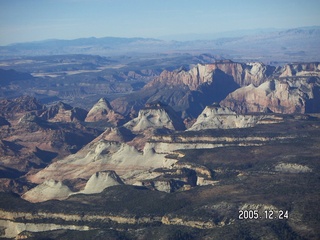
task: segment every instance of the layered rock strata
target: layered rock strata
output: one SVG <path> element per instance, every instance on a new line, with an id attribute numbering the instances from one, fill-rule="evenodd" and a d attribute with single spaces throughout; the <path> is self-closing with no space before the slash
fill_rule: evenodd
<path id="1" fill-rule="evenodd" d="M 242 128 L 253 127 L 259 124 L 264 123 L 268 123 L 268 124 L 280 122 L 283 120 L 282 117 L 269 114 L 267 115 L 248 115 L 236 114 L 233 110 L 232 112 L 229 108 L 217 106 L 207 106 L 204 110 L 199 116 L 196 121 L 188 130 L 191 131 L 197 131 L 207 129 L 219 129 Z"/>
<path id="2" fill-rule="evenodd" d="M 257 87 L 251 85 L 238 89 L 227 96 L 220 104 L 229 108 L 238 113 L 259 112 L 269 112 L 290 114 L 295 113 L 311 113 L 320 111 L 319 103 L 320 99 L 320 77 L 295 77 L 293 78 L 274 79 L 266 82 Z"/>
<path id="3" fill-rule="evenodd" d="M 137 118 L 134 119 L 125 124 L 124 127 L 129 129 L 135 132 L 140 132 L 150 128 L 156 129 L 160 128 L 164 128 L 172 130 L 184 130 L 184 126 L 180 118 L 174 111 L 171 107 L 163 104 L 159 102 L 147 104 L 145 108 L 140 110 Z"/>
<path id="4" fill-rule="evenodd" d="M 116 126 L 123 122 L 124 121 L 124 117 L 120 114 L 114 111 L 110 104 L 106 99 L 102 98 L 90 109 L 85 119 L 86 122 L 92 122 L 105 121 L 110 123 Z"/>
<path id="5" fill-rule="evenodd" d="M 62 102 L 59 102 L 59 103 L 46 109 L 40 116 L 43 119 L 52 122 L 67 122 L 80 121 L 84 121 L 85 118 L 87 114 L 87 111 L 83 109 L 75 107 L 75 108 L 69 105 Z"/>

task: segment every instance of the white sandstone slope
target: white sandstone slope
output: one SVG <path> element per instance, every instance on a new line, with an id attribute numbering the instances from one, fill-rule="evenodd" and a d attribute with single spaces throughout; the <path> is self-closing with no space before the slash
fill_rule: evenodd
<path id="1" fill-rule="evenodd" d="M 171 166 L 178 160 L 165 158 L 166 153 L 156 153 L 150 145 L 146 145 L 141 152 L 134 147 L 122 142 L 108 141 L 103 138 L 109 133 L 104 133 L 75 154 L 68 156 L 61 160 L 55 162 L 33 175 L 29 175 L 28 178 L 31 182 L 41 184 L 24 194 L 25 199 L 32 202 L 39 202 L 51 199 L 65 199 L 72 194 L 84 193 L 85 194 L 99 193 L 108 187 L 115 185 L 123 184 L 123 180 L 127 184 L 134 184 L 145 178 L 146 176 L 150 176 L 150 172 L 157 168 L 166 168 Z M 84 179 L 88 180 L 84 189 L 78 192 L 72 192 L 60 182 L 64 180 L 76 181 L 78 179 Z"/>
<path id="2" fill-rule="evenodd" d="M 91 176 L 86 185 L 83 191 L 80 191 L 80 193 L 89 194 L 98 193 L 102 192 L 105 188 L 112 186 L 123 184 L 123 183 L 119 176 L 113 171 L 105 171 L 101 172 L 97 172 Z"/>
<path id="3" fill-rule="evenodd" d="M 312 169 L 307 166 L 299 164 L 293 163 L 280 163 L 275 166 L 275 171 L 287 173 L 307 173 L 312 172 Z"/>
<path id="4" fill-rule="evenodd" d="M 165 159 L 165 154 L 156 154 L 153 149 L 149 149 L 147 145 L 143 151 L 138 151 L 136 148 L 125 143 L 113 142 L 101 139 L 100 141 L 92 142 L 75 154 L 67 156 L 67 157 L 59 161 L 53 163 L 44 169 L 35 174 L 28 177 L 31 182 L 40 183 L 47 179 L 53 179 L 58 180 L 82 178 L 84 179 L 88 179 L 97 172 L 112 170 L 116 172 L 124 181 L 138 173 L 156 168 L 164 167 L 171 164 L 170 160 Z M 122 177 L 126 174 L 126 178 Z"/>
<path id="5" fill-rule="evenodd" d="M 50 179 L 43 182 L 43 183 L 28 191 L 24 194 L 23 193 L 22 198 L 30 202 L 40 202 L 53 199 L 62 200 L 68 198 L 68 197 L 72 192 L 69 188 L 60 181 L 56 181 L 52 179 Z"/>
<path id="6" fill-rule="evenodd" d="M 151 103 L 147 104 L 145 108 L 140 110 L 137 118 L 135 118 L 124 125 L 124 127 L 131 130 L 135 132 L 140 132 L 145 130 L 149 128 L 157 129 L 166 128 L 172 130 L 183 130 L 184 126 L 181 119 L 177 115 L 172 108 L 168 106 L 161 103 Z"/>
<path id="7" fill-rule="evenodd" d="M 72 192 L 69 187 L 65 185 L 60 181 L 56 181 L 52 179 L 47 180 L 23 194 L 22 198 L 30 202 L 41 202 L 54 199 L 58 200 L 62 200 L 66 199 L 71 195 L 82 193 L 83 194 L 87 194 L 100 193 L 106 188 L 117 185 L 124 184 L 120 177 L 113 171 L 101 171 L 93 174 L 87 182 L 85 186 L 84 190 L 77 192 Z"/>
<path id="8" fill-rule="evenodd" d="M 199 116 L 196 121 L 188 130 L 191 131 L 197 131 L 207 129 L 221 129 L 238 128 L 242 128 L 253 127 L 258 124 L 265 122 L 262 120 L 269 120 L 268 123 L 278 122 L 283 119 L 272 115 L 245 115 L 237 114 L 226 107 L 214 106 L 207 106 Z"/>
<path id="9" fill-rule="evenodd" d="M 86 122 L 90 122 L 105 121 L 109 122 L 115 125 L 116 125 L 123 120 L 124 120 L 124 117 L 120 114 L 115 112 L 112 108 L 110 104 L 106 99 L 102 98 L 90 109 L 90 111 L 88 113 L 86 118 L 85 119 Z"/>

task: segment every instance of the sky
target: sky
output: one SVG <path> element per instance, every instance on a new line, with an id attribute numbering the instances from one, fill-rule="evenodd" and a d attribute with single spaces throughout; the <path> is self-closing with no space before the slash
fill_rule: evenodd
<path id="1" fill-rule="evenodd" d="M 72 39 L 86 37 L 135 37 L 162 38 L 166 36 L 189 34 L 207 34 L 230 31 L 269 28 L 291 28 L 320 25 L 320 0 L 314 0 L 219 0 L 102 0 L 0 0 L 0 45 L 5 45 L 13 43 L 36 41 L 50 39 Z"/>

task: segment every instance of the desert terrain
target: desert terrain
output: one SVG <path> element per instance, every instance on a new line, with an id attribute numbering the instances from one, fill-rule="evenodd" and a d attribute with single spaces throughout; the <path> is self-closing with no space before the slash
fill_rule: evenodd
<path id="1" fill-rule="evenodd" d="M 318 55 L 319 27 L 287 30 L 255 36 L 228 39 L 179 42 L 139 38 L 97 38 L 26 43 L 0 47 L 0 238 L 9 239 L 271 239 L 319 239 L 320 145 L 320 65 Z M 299 43 L 308 41 L 303 48 Z"/>

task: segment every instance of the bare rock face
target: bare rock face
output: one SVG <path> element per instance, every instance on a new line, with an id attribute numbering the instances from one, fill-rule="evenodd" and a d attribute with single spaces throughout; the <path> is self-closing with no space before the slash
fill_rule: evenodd
<path id="1" fill-rule="evenodd" d="M 46 179 L 53 179 L 57 181 L 62 181 L 62 180 L 79 178 L 88 179 L 97 172 L 111 170 L 115 171 L 122 179 L 126 179 L 125 175 L 131 175 L 136 172 L 144 171 L 148 171 L 149 169 L 162 167 L 166 164 L 164 161 L 164 154 L 157 154 L 151 149 L 145 148 L 143 152 L 137 150 L 136 148 L 125 143 L 114 142 L 103 140 L 96 141 L 98 142 L 93 141 L 87 145 L 75 154 L 70 155 L 61 160 L 58 161 L 51 164 L 47 167 L 36 173 L 27 177 L 32 182 L 40 184 Z"/>
<path id="2" fill-rule="evenodd" d="M 30 202 L 40 202 L 53 199 L 62 200 L 67 198 L 71 195 L 78 194 L 87 194 L 100 193 L 106 188 L 117 185 L 123 184 L 123 182 L 119 176 L 113 171 L 101 171 L 95 173 L 90 177 L 82 191 L 74 192 L 65 184 L 61 181 L 56 181 L 52 179 L 45 180 L 44 182 L 31 189 L 23 194 L 22 198 Z"/>
<path id="3" fill-rule="evenodd" d="M 308 63 L 294 63 L 285 65 L 281 70 L 280 75 L 280 77 L 284 77 L 303 76 L 319 76 L 320 72 L 320 63 L 316 62 L 312 62 Z"/>
<path id="4" fill-rule="evenodd" d="M 59 102 L 59 103 L 49 108 L 45 111 L 42 113 L 40 117 L 45 120 L 52 122 L 67 122 L 80 121 L 84 121 L 85 118 L 87 114 L 87 111 L 83 109 L 75 107 L 75 108 L 69 105 L 62 102 Z"/>
<path id="5" fill-rule="evenodd" d="M 29 112 L 27 113 L 20 118 L 18 122 L 19 125 L 29 125 L 33 123 L 37 124 L 41 124 L 42 120 L 33 112 Z"/>
<path id="6" fill-rule="evenodd" d="M 236 63 L 228 60 L 220 61 L 212 64 L 207 64 L 203 65 L 199 64 L 194 67 L 188 71 L 182 70 L 178 70 L 171 72 L 166 70 L 162 72 L 158 78 L 146 85 L 146 89 L 147 88 L 153 85 L 157 82 L 173 85 L 187 85 L 190 90 L 197 90 L 201 85 L 206 83 L 210 84 L 215 81 L 215 72 L 218 70 L 222 71 L 225 75 L 231 76 L 236 83 L 241 86 L 245 86 L 250 84 L 254 84 L 256 86 L 260 85 L 263 81 L 273 73 L 276 67 L 267 66 L 262 63 L 255 62 L 246 64 Z"/>
<path id="7" fill-rule="evenodd" d="M 288 173 L 307 173 L 312 172 L 312 169 L 307 166 L 299 164 L 293 163 L 282 163 L 284 162 L 277 164 L 275 167 L 275 171 L 283 172 Z"/>
<path id="8" fill-rule="evenodd" d="M 255 62 L 251 62 L 253 63 L 248 63 L 245 65 L 246 67 L 244 71 L 243 77 L 239 83 L 240 86 L 246 86 L 252 84 L 255 86 L 258 86 L 264 82 L 273 74 L 276 69 L 275 67 L 267 65 L 262 64 L 264 63 Z"/>
<path id="9" fill-rule="evenodd" d="M 94 139 L 97 135 L 96 131 L 85 129 L 80 126 L 68 125 L 58 125 L 54 123 L 50 123 L 50 124 L 31 113 L 28 113 L 20 119 L 18 124 L 11 126 L 9 134 L 4 130 L 0 133 L 3 137 L 0 144 L 0 160 L 2 165 L 15 169 L 19 171 L 26 172 L 34 168 L 44 167 L 57 157 L 62 157 L 75 152 L 81 148 L 85 144 Z"/>
<path id="10" fill-rule="evenodd" d="M 172 168 L 170 169 L 157 169 L 153 172 L 155 173 L 159 173 L 160 175 L 152 179 L 148 179 L 144 180 L 141 181 L 141 185 L 153 190 L 161 191 L 169 193 L 179 190 L 187 190 L 195 186 L 196 186 L 197 179 L 198 177 L 195 171 L 191 169 L 185 168 Z"/>
<path id="11" fill-rule="evenodd" d="M 109 122 L 116 126 L 123 122 L 124 118 L 122 115 L 114 111 L 110 104 L 106 99 L 102 98 L 91 108 L 91 109 L 88 113 L 85 119 L 86 122 L 90 122 L 105 121 Z"/>
<path id="12" fill-rule="evenodd" d="M 142 185 L 150 189 L 160 191 L 169 193 L 173 192 L 178 189 L 182 188 L 184 184 L 180 181 L 176 181 L 172 179 L 168 179 L 158 178 L 156 179 L 155 179 L 143 181 Z"/>
<path id="13" fill-rule="evenodd" d="M 268 123 L 277 122 L 281 121 L 281 118 L 269 115 L 249 115 L 237 114 L 233 111 L 226 107 L 221 107 L 218 105 L 214 105 L 212 106 L 207 106 L 204 110 L 199 116 L 196 121 L 188 130 L 193 131 L 197 131 L 207 129 L 223 129 L 238 128 L 242 128 L 253 127 L 260 123 L 265 119 L 269 119 Z"/>
<path id="14" fill-rule="evenodd" d="M 21 96 L 21 97 L 14 99 L 11 100 L 5 99 L 0 100 L 0 111 L 3 116 L 7 121 L 12 122 L 16 121 L 22 117 L 22 116 L 28 112 L 33 112 L 37 113 L 37 115 L 43 111 L 46 108 L 33 97 L 27 96 Z"/>
<path id="15" fill-rule="evenodd" d="M 222 106 L 225 106 L 230 108 L 238 113 L 259 112 L 266 112 L 270 111 L 276 113 L 302 113 L 319 112 L 320 110 L 319 104 L 320 96 L 320 77 L 295 77 L 293 78 L 284 78 L 272 80 L 266 82 L 257 87 L 251 85 L 238 89 L 226 97 L 221 103 Z"/>
<path id="16" fill-rule="evenodd" d="M 164 128 L 172 130 L 183 130 L 184 128 L 182 121 L 172 108 L 164 104 L 159 102 L 155 103 L 146 104 L 145 108 L 140 110 L 137 118 L 134 119 L 125 124 L 124 127 L 129 129 L 135 132 L 140 132 L 145 130 L 149 128 L 159 129 Z"/>
<path id="17" fill-rule="evenodd" d="M 84 189 L 81 193 L 89 194 L 98 193 L 102 192 L 105 188 L 117 185 L 124 184 L 120 177 L 117 175 L 115 171 L 103 171 L 101 172 L 97 172 L 91 176 L 87 183 Z"/>
<path id="18" fill-rule="evenodd" d="M 97 136 L 98 132 L 92 129 L 88 129 L 78 124 L 60 124 L 54 121 L 71 121 L 70 116 L 77 115 L 75 109 L 67 105 L 61 103 L 56 114 L 51 115 L 53 108 L 48 110 L 32 97 L 25 96 L 16 99 L 8 100 L 2 100 L 0 105 L 3 125 L 0 125 L 0 161 L 2 166 L 10 168 L 25 173 L 35 168 L 40 168 L 45 166 L 51 162 L 55 157 L 62 157 L 75 152 L 81 148 L 85 144 L 89 142 Z M 47 121 L 44 116 L 53 121 Z M 68 116 L 68 112 L 74 112 Z M 65 111 L 60 110 L 65 108 Z"/>
<path id="19" fill-rule="evenodd" d="M 235 63 L 227 60 L 205 65 L 198 64 L 189 70 L 183 69 L 178 69 L 174 71 L 163 71 L 160 75 L 150 82 L 138 93 L 121 98 L 115 99 L 111 104 L 116 110 L 124 114 L 128 114 L 133 110 L 138 110 L 142 108 L 146 102 L 151 102 L 160 101 L 172 106 L 174 110 L 181 113 L 183 117 L 197 117 L 204 108 L 206 106 L 215 102 L 219 102 L 224 99 L 227 95 L 242 86 L 251 84 L 258 86 L 274 73 L 276 67 L 267 66 L 261 63 L 248 63 L 250 64 Z"/>
<path id="20" fill-rule="evenodd" d="M 22 198 L 30 202 L 35 202 L 44 201 L 52 199 L 63 200 L 61 199 L 66 199 L 72 192 L 68 187 L 61 182 L 57 181 L 55 181 L 51 179 L 52 180 L 47 180 L 41 184 L 30 190 L 24 194 L 23 193 Z"/>
<path id="21" fill-rule="evenodd" d="M 214 128 L 230 128 L 231 120 L 232 117 L 233 121 L 234 124 L 234 117 L 236 117 L 236 113 L 225 107 L 221 107 L 217 105 L 215 106 L 207 106 L 203 111 L 198 117 L 196 121 L 188 130 L 198 130 Z M 227 123 L 225 122 L 228 121 Z"/>

